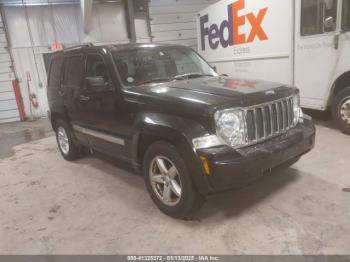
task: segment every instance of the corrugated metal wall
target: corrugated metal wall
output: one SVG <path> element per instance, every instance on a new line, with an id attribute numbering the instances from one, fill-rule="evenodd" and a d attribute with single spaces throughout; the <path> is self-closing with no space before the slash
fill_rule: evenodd
<path id="1" fill-rule="evenodd" d="M 113 3 L 100 3 L 93 6 L 91 31 L 88 33 L 84 33 L 81 9 L 80 5 L 57 5 L 35 6 L 4 6 L 4 13 L 8 28 L 9 37 L 11 42 L 11 49 L 23 99 L 26 116 L 30 118 L 32 113 L 34 117 L 46 116 L 48 108 L 48 103 L 46 95 L 46 80 L 47 76 L 44 64 L 43 54 L 51 52 L 50 48 L 51 44 L 60 43 L 67 47 L 84 43 L 104 44 L 111 43 L 128 43 L 129 41 L 126 26 L 125 10 L 123 4 L 115 2 Z M 137 41 L 142 42 L 149 42 L 147 23 L 145 19 L 138 19 L 136 22 Z M 29 83 L 30 94 L 35 94 L 37 98 L 38 108 L 30 108 L 30 104 L 28 88 Z M 27 75 L 30 75 L 30 81 L 27 81 Z"/>
<path id="2" fill-rule="evenodd" d="M 12 80 L 15 78 L 12 69 L 12 63 L 10 53 L 9 55 L 8 45 L 4 28 L 4 26 L 0 15 L 0 123 L 10 122 L 19 120 L 19 112 L 17 106 L 16 100 L 12 84 Z"/>
<path id="3" fill-rule="evenodd" d="M 198 11 L 220 0 L 151 0 L 149 8 L 151 28 L 153 39 L 152 37 L 152 42 L 172 43 L 185 45 L 197 49 L 197 39 L 196 18 Z"/>
<path id="4" fill-rule="evenodd" d="M 25 112 L 27 117 L 38 117 L 45 116 L 47 112 L 48 108 L 47 94 L 46 85 L 47 80 L 46 77 L 46 72 L 44 63 L 42 53 L 49 52 L 49 48 L 45 47 L 36 47 L 32 48 L 13 48 L 12 53 L 17 72 L 18 77 L 22 95 Z M 36 98 L 31 105 L 28 93 L 35 94 Z M 38 107 L 33 106 L 37 101 Z M 26 78 L 29 76 L 29 79 Z"/>

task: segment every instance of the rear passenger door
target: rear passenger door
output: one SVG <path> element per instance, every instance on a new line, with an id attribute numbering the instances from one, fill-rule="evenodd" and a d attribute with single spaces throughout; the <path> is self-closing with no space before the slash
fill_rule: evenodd
<path id="1" fill-rule="evenodd" d="M 84 63 L 85 65 L 84 55 L 82 54 L 70 55 L 72 56 L 65 57 L 64 63 L 64 67 L 63 76 L 61 82 L 61 91 L 64 98 L 64 104 L 67 110 L 69 116 L 72 122 L 72 124 L 84 122 L 83 117 L 81 113 L 81 102 L 84 98 L 82 93 L 83 87 Z"/>

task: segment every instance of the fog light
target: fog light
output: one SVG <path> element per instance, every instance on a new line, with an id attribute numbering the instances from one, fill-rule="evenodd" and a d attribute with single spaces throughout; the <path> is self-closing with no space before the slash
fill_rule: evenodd
<path id="1" fill-rule="evenodd" d="M 200 156 L 200 161 L 201 159 L 203 169 L 207 175 L 210 175 L 210 170 L 207 158 L 206 157 Z"/>

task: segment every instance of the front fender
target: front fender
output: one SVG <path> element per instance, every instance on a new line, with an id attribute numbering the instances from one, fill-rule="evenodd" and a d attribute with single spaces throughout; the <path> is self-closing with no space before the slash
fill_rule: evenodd
<path id="1" fill-rule="evenodd" d="M 178 150 L 180 155 L 184 158 L 193 180 L 198 190 L 202 193 L 209 187 L 206 179 L 203 174 L 200 162 L 192 143 L 192 139 L 198 137 L 208 134 L 208 132 L 202 125 L 195 121 L 190 119 L 158 113 L 144 113 L 137 117 L 137 120 L 133 129 L 134 130 L 132 138 L 132 155 L 133 163 L 141 167 L 143 159 L 142 153 L 140 157 L 140 145 L 145 137 L 150 138 L 152 142 L 161 140 L 173 144 Z"/>

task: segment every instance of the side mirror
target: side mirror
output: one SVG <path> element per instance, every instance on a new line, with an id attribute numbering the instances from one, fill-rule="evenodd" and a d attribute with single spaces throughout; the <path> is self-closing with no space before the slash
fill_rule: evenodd
<path id="1" fill-rule="evenodd" d="M 329 30 L 334 30 L 336 26 L 335 21 L 333 17 L 327 17 L 324 21 L 323 23 L 325 28 Z"/>
<path id="2" fill-rule="evenodd" d="M 214 66 L 212 67 L 215 72 L 217 72 L 217 68 L 218 67 Z"/>
<path id="3" fill-rule="evenodd" d="M 85 79 L 88 90 L 96 92 L 103 92 L 110 91 L 111 89 L 110 83 L 106 81 L 105 81 L 104 77 L 100 76 L 96 76 L 94 77 L 86 77 Z"/>

